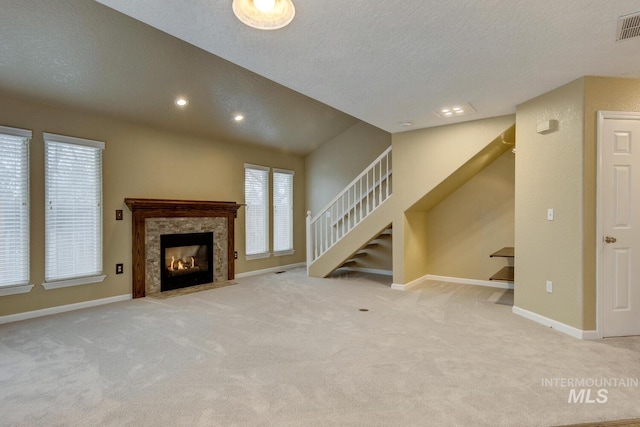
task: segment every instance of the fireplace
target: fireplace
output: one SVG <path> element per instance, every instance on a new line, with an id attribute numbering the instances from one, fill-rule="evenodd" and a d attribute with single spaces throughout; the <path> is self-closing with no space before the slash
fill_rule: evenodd
<path id="1" fill-rule="evenodd" d="M 161 292 L 207 283 L 214 282 L 213 253 L 213 232 L 204 232 L 202 233 L 166 234 L 160 235 L 160 252 Z"/>
<path id="2" fill-rule="evenodd" d="M 234 279 L 234 221 L 241 206 L 234 202 L 126 198 L 125 202 L 132 212 L 132 291 L 134 299 L 161 292 L 162 261 L 160 236 L 167 234 L 196 233 L 213 232 L 213 248 L 210 252 L 213 257 L 213 264 L 209 260 L 208 268 L 212 270 L 213 280 L 208 281 L 214 283 Z"/>

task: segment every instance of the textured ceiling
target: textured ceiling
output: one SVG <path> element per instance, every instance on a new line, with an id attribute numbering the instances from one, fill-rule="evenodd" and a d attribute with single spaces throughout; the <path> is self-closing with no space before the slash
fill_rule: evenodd
<path id="1" fill-rule="evenodd" d="M 0 92 L 112 115 L 180 131 L 233 141 L 261 144 L 303 154 L 334 137 L 361 120 L 392 133 L 512 113 L 516 105 L 584 75 L 640 77 L 640 38 L 615 43 L 617 17 L 640 10 L 640 0 L 295 0 L 296 17 L 289 26 L 277 31 L 260 31 L 244 26 L 233 16 L 230 0 L 2 0 L 0 23 Z M 470 102 L 478 112 L 449 120 L 436 117 L 432 112 L 442 106 Z M 181 111 L 171 103 L 179 95 L 188 97 L 191 103 Z M 238 125 L 231 119 L 238 112 L 245 114 L 246 120 Z M 412 128 L 402 127 L 402 121 L 413 121 Z"/>
<path id="2" fill-rule="evenodd" d="M 2 0 L 0 11 L 0 94 L 30 98 L 38 101 L 82 109 L 177 131 L 236 142 L 260 144 L 296 153 L 304 154 L 354 125 L 359 120 L 171 36 L 91 0 Z M 173 103 L 177 96 L 186 96 L 190 102 L 186 108 L 179 109 Z M 247 117 L 241 124 L 232 119 L 239 112 Z"/>
<path id="3" fill-rule="evenodd" d="M 235 19 L 231 10 L 231 0 L 97 0 L 124 13 L 290 88 L 390 132 L 408 130 L 399 123 L 408 119 L 418 128 L 513 113 L 517 104 L 584 75 L 640 77 L 640 38 L 615 43 L 618 16 L 640 11 L 639 0 L 295 0 L 296 18 L 283 30 L 266 32 L 248 28 Z M 442 106 L 470 102 L 478 113 L 451 120 L 437 118 L 432 111 Z"/>

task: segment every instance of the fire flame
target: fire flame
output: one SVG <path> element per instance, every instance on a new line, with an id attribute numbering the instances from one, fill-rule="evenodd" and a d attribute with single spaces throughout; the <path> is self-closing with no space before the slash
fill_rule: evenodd
<path id="1" fill-rule="evenodd" d="M 195 257 L 191 256 L 190 257 L 190 263 L 185 262 L 184 260 L 180 259 L 176 261 L 174 256 L 172 256 L 170 265 L 168 269 L 171 271 L 178 270 L 185 270 L 193 268 L 195 268 Z"/>

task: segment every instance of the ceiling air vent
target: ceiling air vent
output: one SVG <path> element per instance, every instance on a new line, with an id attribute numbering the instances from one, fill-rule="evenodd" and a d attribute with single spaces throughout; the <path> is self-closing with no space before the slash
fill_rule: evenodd
<path id="1" fill-rule="evenodd" d="M 640 36 L 640 12 L 635 12 L 637 13 L 627 15 L 620 17 L 618 21 L 617 36 L 616 41 L 624 40 Z"/>

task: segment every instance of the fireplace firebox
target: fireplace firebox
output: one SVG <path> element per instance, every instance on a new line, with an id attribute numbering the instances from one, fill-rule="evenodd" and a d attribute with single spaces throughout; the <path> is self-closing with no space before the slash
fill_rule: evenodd
<path id="1" fill-rule="evenodd" d="M 213 282 L 213 232 L 205 232 L 203 233 L 171 234 L 160 235 L 161 258 L 160 262 L 161 270 L 161 292 Z"/>

